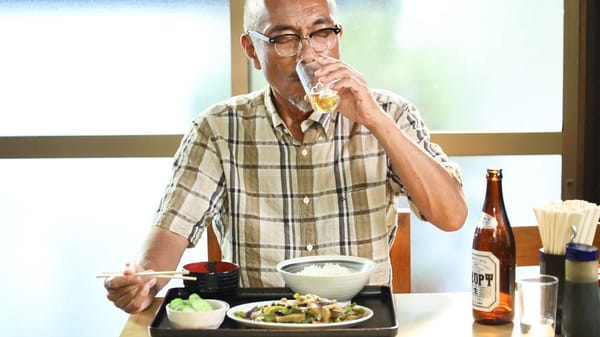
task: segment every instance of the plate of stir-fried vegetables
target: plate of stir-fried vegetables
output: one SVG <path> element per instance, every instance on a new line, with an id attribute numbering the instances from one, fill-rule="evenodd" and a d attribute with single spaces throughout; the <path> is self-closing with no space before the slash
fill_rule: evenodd
<path id="1" fill-rule="evenodd" d="M 249 303 L 236 306 L 229 309 L 226 315 L 231 319 L 245 326 L 264 328 L 329 328 L 355 325 L 370 319 L 373 315 L 373 311 L 369 308 L 352 303 L 340 303 L 336 301 L 309 294 L 304 295 L 294 294 L 293 299 L 281 298 L 283 299 Z"/>

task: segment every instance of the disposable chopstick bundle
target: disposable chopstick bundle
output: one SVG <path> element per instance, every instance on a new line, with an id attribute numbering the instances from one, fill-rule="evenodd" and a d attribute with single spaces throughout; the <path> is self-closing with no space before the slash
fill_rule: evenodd
<path id="1" fill-rule="evenodd" d="M 551 244 L 551 239 L 553 235 L 552 230 L 553 232 L 553 223 L 549 222 L 552 220 L 547 216 L 549 212 L 546 212 L 544 208 L 540 207 L 535 207 L 534 211 L 537 221 L 543 248 L 546 253 L 551 254 L 550 250 Z"/>
<path id="2" fill-rule="evenodd" d="M 588 203 L 588 204 L 585 208 L 586 217 L 583 223 L 585 224 L 582 235 L 582 242 L 588 244 L 592 244 L 593 242 L 595 232 L 598 220 L 600 216 L 600 207 L 599 207 L 592 203 Z"/>
<path id="3" fill-rule="evenodd" d="M 549 254 L 564 255 L 566 248 L 566 244 L 571 241 L 581 243 L 592 244 L 600 215 L 600 206 L 583 200 L 568 200 L 564 201 L 551 201 L 539 206 L 534 207 L 534 211 L 538 225 L 543 248 L 545 252 Z"/>
<path id="4" fill-rule="evenodd" d="M 600 215 L 600 206 L 593 203 L 582 200 L 567 200 L 563 202 L 566 205 L 577 209 L 584 213 L 584 217 L 578 225 L 577 224 L 578 235 L 575 237 L 574 242 L 589 244 L 593 243 L 594 236 Z"/>

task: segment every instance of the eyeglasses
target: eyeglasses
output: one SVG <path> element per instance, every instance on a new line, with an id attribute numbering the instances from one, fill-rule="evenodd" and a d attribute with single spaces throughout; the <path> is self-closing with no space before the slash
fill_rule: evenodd
<path id="1" fill-rule="evenodd" d="M 302 39 L 308 39 L 310 45 L 316 52 L 323 52 L 332 48 L 335 44 L 336 40 L 336 36 L 340 33 L 341 29 L 337 24 L 333 27 L 319 29 L 304 36 L 297 34 L 283 34 L 272 37 L 268 37 L 256 31 L 248 31 L 247 34 L 251 36 L 272 44 L 279 55 L 285 57 L 289 57 L 297 55 L 302 47 Z"/>

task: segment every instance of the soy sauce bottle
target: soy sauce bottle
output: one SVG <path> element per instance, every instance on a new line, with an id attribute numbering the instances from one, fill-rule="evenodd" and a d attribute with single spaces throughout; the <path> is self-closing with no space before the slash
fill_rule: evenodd
<path id="1" fill-rule="evenodd" d="M 598 250 L 596 246 L 578 243 L 569 243 L 566 248 L 565 269 L 565 279 L 563 299 L 562 328 L 562 336 L 567 337 L 596 337 L 600 336 L 600 304 L 598 284 Z"/>
<path id="2" fill-rule="evenodd" d="M 502 189 L 502 169 L 487 169 L 487 185 L 485 199 L 480 217 L 475 230 L 472 246 L 472 311 L 474 320 L 479 323 L 495 325 L 512 322 L 514 315 L 515 272 L 516 252 L 515 241 L 505 208 Z"/>

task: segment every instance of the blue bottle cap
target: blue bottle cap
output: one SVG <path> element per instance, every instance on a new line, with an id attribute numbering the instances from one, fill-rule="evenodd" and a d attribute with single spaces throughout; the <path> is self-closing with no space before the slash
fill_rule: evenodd
<path id="1" fill-rule="evenodd" d="M 586 261 L 593 261 L 598 259 L 598 250 L 596 246 L 578 243 L 568 243 L 566 250 L 566 260 L 585 262 Z"/>

